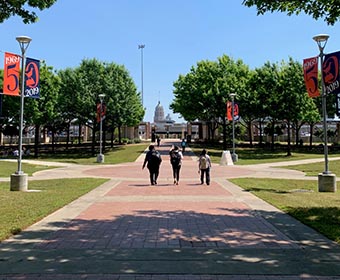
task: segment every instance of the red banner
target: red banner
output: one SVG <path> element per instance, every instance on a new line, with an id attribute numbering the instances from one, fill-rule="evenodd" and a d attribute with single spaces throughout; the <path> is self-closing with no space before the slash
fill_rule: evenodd
<path id="1" fill-rule="evenodd" d="M 4 67 L 3 89 L 3 94 L 17 96 L 19 96 L 19 83 L 20 61 L 20 56 L 18 55 L 5 52 Z"/>
<path id="2" fill-rule="evenodd" d="M 97 122 L 99 123 L 100 121 L 105 119 L 106 109 L 106 105 L 104 104 L 103 103 L 101 107 L 101 103 L 98 103 L 97 106 L 97 115 L 96 113 Z"/>
<path id="3" fill-rule="evenodd" d="M 313 98 L 316 97 L 320 96 L 320 93 L 318 87 L 318 56 L 316 57 L 308 58 L 303 60 L 303 64 L 304 78 L 305 83 L 309 97 Z"/>
<path id="4" fill-rule="evenodd" d="M 228 101 L 226 105 L 227 106 L 226 110 L 227 114 L 227 118 L 230 122 L 231 121 L 233 120 L 232 103 L 231 101 Z M 234 120 L 239 114 L 239 109 L 238 104 L 235 103 L 234 106 Z"/>

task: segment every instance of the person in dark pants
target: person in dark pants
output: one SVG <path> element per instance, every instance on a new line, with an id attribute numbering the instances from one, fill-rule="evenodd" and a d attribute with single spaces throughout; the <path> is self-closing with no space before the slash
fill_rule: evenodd
<path id="1" fill-rule="evenodd" d="M 185 152 L 186 144 L 186 140 L 183 138 L 181 142 L 181 146 L 183 154 Z"/>
<path id="2" fill-rule="evenodd" d="M 155 149 L 154 145 L 150 145 L 149 148 L 149 150 L 146 155 L 145 158 L 142 168 L 143 170 L 147 164 L 147 166 L 150 176 L 150 181 L 151 185 L 157 185 L 157 180 L 159 175 L 159 171 L 160 165 L 162 161 L 160 153 L 157 151 Z"/>
<path id="3" fill-rule="evenodd" d="M 204 182 L 204 177 L 205 175 L 207 185 L 210 185 L 210 174 L 211 162 L 210 158 L 205 149 L 203 149 L 200 155 L 199 160 L 199 167 L 200 177 L 201 184 L 205 183 Z"/>
<path id="4" fill-rule="evenodd" d="M 183 156 L 182 153 L 177 146 L 176 146 L 172 148 L 169 153 L 170 157 L 170 162 L 172 166 L 174 182 L 175 186 L 179 184 L 179 180 L 180 168 L 181 170 Z"/>

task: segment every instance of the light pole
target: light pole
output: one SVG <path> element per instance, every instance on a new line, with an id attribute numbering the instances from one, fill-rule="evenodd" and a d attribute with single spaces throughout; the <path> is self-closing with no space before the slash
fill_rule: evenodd
<path id="1" fill-rule="evenodd" d="M 143 99 L 144 98 L 143 93 L 143 50 L 145 47 L 145 45 L 143 44 L 139 45 L 138 44 L 138 49 L 141 49 L 141 88 L 142 102 L 142 106 L 144 106 Z"/>
<path id="2" fill-rule="evenodd" d="M 20 109 L 19 132 L 19 144 L 18 151 L 19 149 L 18 160 L 18 169 L 15 173 L 11 175 L 10 190 L 13 191 L 27 191 L 27 175 L 22 170 L 22 152 L 23 152 L 22 148 L 23 126 L 24 101 L 25 77 L 25 53 L 32 39 L 26 36 L 19 36 L 15 38 L 19 43 L 22 55 L 21 56 L 21 81 L 20 104 Z"/>
<path id="3" fill-rule="evenodd" d="M 328 154 L 327 131 L 327 120 L 326 99 L 327 97 L 324 86 L 323 73 L 322 69 L 323 65 L 324 53 L 324 49 L 328 41 L 329 35 L 325 34 L 320 34 L 313 37 L 313 40 L 317 43 L 320 53 L 319 53 L 321 68 L 321 90 L 322 106 L 323 122 L 324 144 L 324 159 L 325 167 L 323 172 L 318 174 L 318 185 L 319 191 L 325 191 L 336 192 L 336 179 L 335 175 L 330 172 L 328 166 Z"/>
<path id="4" fill-rule="evenodd" d="M 99 94 L 98 96 L 100 99 L 100 151 L 97 157 L 97 162 L 100 163 L 104 163 L 104 156 L 102 152 L 102 127 L 103 115 L 102 117 L 103 109 L 103 101 L 105 97 L 105 94 Z"/>
<path id="5" fill-rule="evenodd" d="M 238 156 L 235 151 L 235 120 L 234 115 L 235 115 L 234 111 L 234 107 L 235 103 L 234 104 L 234 99 L 236 95 L 236 93 L 231 93 L 230 95 L 232 98 L 232 146 L 233 144 L 232 158 L 233 162 L 237 162 L 238 160 Z"/>

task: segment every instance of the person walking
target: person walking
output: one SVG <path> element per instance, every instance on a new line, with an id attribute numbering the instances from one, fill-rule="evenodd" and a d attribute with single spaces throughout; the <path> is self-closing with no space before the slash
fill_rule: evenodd
<path id="1" fill-rule="evenodd" d="M 159 170 L 162 159 L 160 153 L 155 149 L 154 145 L 150 145 L 149 147 L 149 151 L 146 154 L 142 168 L 143 170 L 147 164 L 147 166 L 150 176 L 150 181 L 151 185 L 157 185 L 157 181 L 159 174 Z"/>
<path id="2" fill-rule="evenodd" d="M 183 138 L 181 142 L 181 146 L 183 154 L 185 152 L 186 144 L 186 140 Z"/>
<path id="3" fill-rule="evenodd" d="M 205 177 L 207 186 L 208 185 L 210 185 L 210 176 L 211 160 L 205 149 L 203 149 L 200 155 L 198 162 L 199 162 L 198 166 L 199 168 L 200 178 L 201 184 L 204 184 L 204 175 Z"/>
<path id="4" fill-rule="evenodd" d="M 169 153 L 170 157 L 170 162 L 172 167 L 174 183 L 176 185 L 180 184 L 179 183 L 179 179 L 180 171 L 182 164 L 183 155 L 181 151 L 179 150 L 178 146 L 174 146 L 170 151 Z"/>

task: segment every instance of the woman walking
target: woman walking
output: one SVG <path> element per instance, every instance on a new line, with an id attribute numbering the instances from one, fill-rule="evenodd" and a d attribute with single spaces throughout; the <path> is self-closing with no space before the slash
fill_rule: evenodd
<path id="1" fill-rule="evenodd" d="M 170 162 L 172 166 L 174 183 L 176 185 L 178 185 L 179 181 L 179 176 L 182 163 L 183 155 L 182 153 L 177 146 L 174 146 L 170 151 L 169 153 L 170 157 Z"/>

